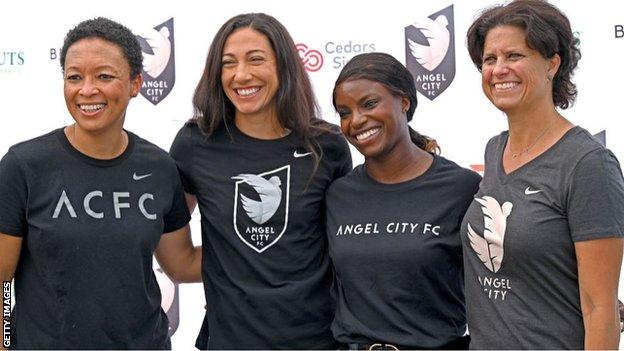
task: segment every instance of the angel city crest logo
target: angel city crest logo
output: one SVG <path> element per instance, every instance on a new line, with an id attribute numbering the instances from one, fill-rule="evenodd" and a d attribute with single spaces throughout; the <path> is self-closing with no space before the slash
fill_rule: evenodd
<path id="1" fill-rule="evenodd" d="M 468 222 L 467 233 L 470 244 L 472 248 L 480 260 L 490 272 L 497 273 L 501 268 L 504 256 L 504 244 L 507 220 L 507 217 L 511 214 L 513 206 L 512 202 L 505 202 L 501 205 L 497 200 L 489 196 L 474 199 L 480 204 L 484 217 L 484 229 L 482 235 L 478 234 Z M 484 276 L 478 275 L 478 281 L 487 297 L 491 300 L 505 300 L 508 292 L 512 290 L 510 280 L 499 276 Z"/>
<path id="2" fill-rule="evenodd" d="M 497 273 L 501 266 L 504 254 L 504 244 L 507 217 L 511 214 L 513 204 L 509 202 L 504 202 L 501 206 L 497 200 L 489 196 L 485 196 L 481 198 L 474 199 L 481 204 L 484 217 L 484 231 L 482 236 L 476 233 L 469 222 L 467 226 L 467 233 L 471 246 L 483 264 L 493 273 Z"/>
<path id="3" fill-rule="evenodd" d="M 273 245 L 281 238 L 285 231 L 288 223 L 289 194 L 290 184 L 290 166 L 288 165 L 271 171 L 259 174 L 242 174 L 232 177 L 235 181 L 233 222 L 236 233 L 245 244 L 260 254 Z"/>
<path id="4" fill-rule="evenodd" d="M 417 91 L 432 101 L 448 88 L 453 80 L 455 75 L 454 25 L 453 4 L 446 8 L 429 16 L 418 20 L 405 28 L 406 65 L 414 78 Z"/>
<path id="5" fill-rule="evenodd" d="M 137 36 L 143 53 L 143 83 L 141 89 L 141 94 L 149 101 L 155 105 L 162 101 L 171 91 L 175 83 L 174 31 L 173 18 Z"/>

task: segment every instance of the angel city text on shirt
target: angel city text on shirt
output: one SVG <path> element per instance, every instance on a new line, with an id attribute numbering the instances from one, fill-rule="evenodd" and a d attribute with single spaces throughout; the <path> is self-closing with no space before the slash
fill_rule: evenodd
<path id="1" fill-rule="evenodd" d="M 428 223 L 422 223 L 400 222 L 391 222 L 386 225 L 379 225 L 379 223 L 367 223 L 340 225 L 336 233 L 336 236 L 348 235 L 373 234 L 432 234 L 436 236 L 440 235 L 441 227 L 439 226 Z M 385 232 L 381 233 L 379 228 L 384 228 Z"/>
<path id="2" fill-rule="evenodd" d="M 484 291 L 490 300 L 500 300 L 504 301 L 506 297 L 507 292 L 511 290 L 510 280 L 506 278 L 490 277 L 485 277 L 477 276 L 479 282 L 482 286 Z"/>

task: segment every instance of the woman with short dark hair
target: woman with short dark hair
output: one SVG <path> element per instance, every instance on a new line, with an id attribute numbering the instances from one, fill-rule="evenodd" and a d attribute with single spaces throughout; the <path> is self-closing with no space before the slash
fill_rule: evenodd
<path id="1" fill-rule="evenodd" d="M 97 18 L 81 22 L 67 33 L 61 53 L 66 106 L 75 123 L 31 140 L 12 146 L 0 162 L 0 279 L 10 282 L 14 276 L 16 301 L 12 316 L 12 349 L 171 349 L 167 317 L 161 306 L 161 295 L 152 267 L 153 253 L 169 277 L 179 282 L 200 280 L 201 250 L 193 248 L 187 223 L 190 219 L 180 179 L 174 162 L 165 151 L 123 128 L 128 102 L 138 95 L 141 86 L 142 54 L 137 38 L 125 26 L 105 18 Z"/>
<path id="2" fill-rule="evenodd" d="M 617 158 L 587 131 L 564 118 L 557 109 L 570 107 L 578 91 L 570 78 L 581 56 L 567 18 L 560 10 L 542 0 L 519 0 L 485 10 L 473 23 L 467 34 L 468 50 L 473 61 L 481 73 L 483 91 L 494 106 L 505 113 L 510 129 L 489 140 L 486 148 L 484 178 L 462 224 L 466 278 L 466 299 L 472 349 L 617 349 L 619 337 L 617 293 L 624 234 L 624 183 Z"/>

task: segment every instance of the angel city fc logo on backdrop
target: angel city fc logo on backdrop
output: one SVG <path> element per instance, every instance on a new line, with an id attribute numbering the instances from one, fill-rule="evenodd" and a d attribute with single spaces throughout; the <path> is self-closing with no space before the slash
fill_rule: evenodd
<path id="1" fill-rule="evenodd" d="M 421 94 L 432 100 L 438 96 L 448 88 L 453 80 L 455 75 L 454 25 L 453 5 L 429 16 L 418 20 L 405 28 L 406 66 L 414 77 L 416 88 Z"/>
<path id="2" fill-rule="evenodd" d="M 155 268 L 154 271 L 161 293 L 161 306 L 167 315 L 169 324 L 168 329 L 168 336 L 172 336 L 175 332 L 179 324 L 179 291 L 178 284 L 172 281 L 164 272 L 161 268 Z"/>
<path id="3" fill-rule="evenodd" d="M 143 53 L 143 83 L 141 89 L 141 94 L 149 101 L 155 105 L 162 101 L 171 91 L 175 83 L 175 66 L 174 43 L 174 32 L 173 17 L 167 21 L 137 36 Z"/>
<path id="4" fill-rule="evenodd" d="M 243 173 L 231 178 L 235 180 L 233 223 L 235 231 L 241 240 L 248 246 L 260 253 L 266 250 L 277 242 L 285 232 L 288 222 L 289 195 L 290 181 L 290 166 L 288 165 L 274 170 L 256 175 Z"/>
<path id="5" fill-rule="evenodd" d="M 501 206 L 497 200 L 489 196 L 485 196 L 481 198 L 474 199 L 481 204 L 481 208 L 484 216 L 484 230 L 482 236 L 476 233 L 469 222 L 467 226 L 467 234 L 469 239 L 470 245 L 486 268 L 492 272 L 497 273 L 501 267 L 504 254 L 504 243 L 507 218 L 511 213 L 513 206 L 512 202 L 504 202 Z"/>

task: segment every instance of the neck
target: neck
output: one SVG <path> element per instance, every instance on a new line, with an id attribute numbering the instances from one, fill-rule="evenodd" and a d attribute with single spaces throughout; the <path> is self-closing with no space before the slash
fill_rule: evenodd
<path id="1" fill-rule="evenodd" d="M 555 107 L 552 103 L 547 106 L 536 106 L 530 111 L 508 113 L 509 137 L 509 149 L 515 154 L 532 147 L 534 143 L 539 142 L 539 139 L 545 138 L 556 126 L 559 121 L 563 120 L 563 117 L 556 111 Z"/>
<path id="2" fill-rule="evenodd" d="M 237 111 L 235 115 L 234 122 L 237 128 L 246 135 L 259 139 L 278 139 L 288 134 L 289 130 L 282 126 L 275 114 L 249 115 L 242 115 Z"/>
<path id="3" fill-rule="evenodd" d="M 83 154 L 96 159 L 111 159 L 117 157 L 123 153 L 127 147 L 129 135 L 121 128 L 112 131 L 95 134 L 84 131 L 75 124 L 65 127 L 64 132 L 71 145 Z"/>
<path id="4" fill-rule="evenodd" d="M 368 175 L 378 182 L 388 184 L 393 184 L 407 181 L 415 178 L 423 174 L 430 166 L 433 160 L 431 155 L 408 140 L 409 144 L 397 149 L 387 152 L 387 157 L 373 158 L 365 158 L 365 164 Z"/>

